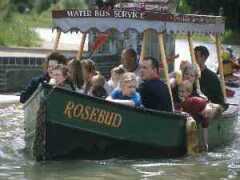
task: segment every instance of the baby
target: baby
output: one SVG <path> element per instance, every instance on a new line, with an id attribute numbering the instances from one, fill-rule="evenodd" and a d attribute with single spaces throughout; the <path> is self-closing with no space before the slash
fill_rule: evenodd
<path id="1" fill-rule="evenodd" d="M 141 106 L 141 98 L 139 93 L 137 92 L 136 91 L 137 82 L 136 77 L 134 73 L 126 72 L 128 73 L 124 73 L 120 81 L 120 86 L 114 90 L 113 91 L 109 97 L 107 97 L 107 100 L 118 103 L 137 107 Z"/>

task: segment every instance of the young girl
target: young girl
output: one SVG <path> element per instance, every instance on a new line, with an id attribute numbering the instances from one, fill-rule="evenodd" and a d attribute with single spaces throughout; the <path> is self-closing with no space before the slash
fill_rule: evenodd
<path id="1" fill-rule="evenodd" d="M 107 97 L 107 100 L 118 103 L 137 107 L 141 106 L 141 98 L 139 93 L 137 92 L 136 91 L 137 82 L 136 77 L 134 73 L 126 72 L 128 73 L 123 74 L 123 75 L 120 81 L 120 86 L 113 91 L 109 97 Z"/>

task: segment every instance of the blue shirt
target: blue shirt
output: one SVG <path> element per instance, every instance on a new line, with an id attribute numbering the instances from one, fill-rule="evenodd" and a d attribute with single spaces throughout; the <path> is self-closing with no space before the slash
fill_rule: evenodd
<path id="1" fill-rule="evenodd" d="M 131 96 L 127 96 L 123 95 L 121 90 L 119 89 L 115 89 L 111 94 L 112 99 L 127 100 L 131 100 L 133 101 L 135 106 L 137 107 L 141 106 L 142 102 L 141 101 L 141 97 L 139 93 L 138 92 L 134 92 Z"/>

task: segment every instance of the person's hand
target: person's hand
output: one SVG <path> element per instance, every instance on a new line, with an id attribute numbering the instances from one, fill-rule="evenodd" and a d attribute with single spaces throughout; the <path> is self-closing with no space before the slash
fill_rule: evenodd
<path id="1" fill-rule="evenodd" d="M 50 79 L 49 84 L 49 85 L 56 86 L 56 80 L 54 79 Z"/>

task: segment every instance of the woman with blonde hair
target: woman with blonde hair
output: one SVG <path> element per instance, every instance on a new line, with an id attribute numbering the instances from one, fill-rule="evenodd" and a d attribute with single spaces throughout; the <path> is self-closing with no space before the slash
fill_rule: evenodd
<path id="1" fill-rule="evenodd" d="M 179 71 L 174 74 L 175 76 L 170 80 L 172 91 L 174 102 L 175 103 L 179 103 L 180 101 L 178 93 L 179 92 L 178 90 L 179 86 L 182 82 L 183 81 L 187 80 L 188 81 L 192 84 L 192 88 L 193 88 L 191 95 L 194 96 L 200 96 L 201 92 L 200 93 L 197 89 L 197 82 L 200 77 L 200 70 L 197 65 L 192 64 L 189 62 L 184 60 L 184 61 L 181 62 L 180 67 L 180 71 Z"/>

